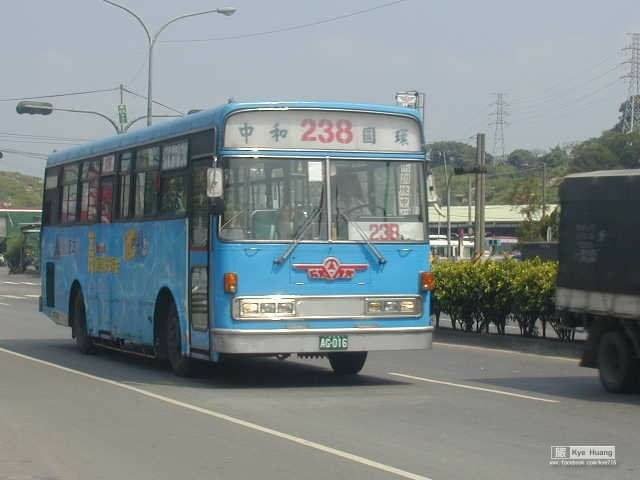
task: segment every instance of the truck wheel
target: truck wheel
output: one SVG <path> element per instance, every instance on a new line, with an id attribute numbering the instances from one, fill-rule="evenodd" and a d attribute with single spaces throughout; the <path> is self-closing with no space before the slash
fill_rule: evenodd
<path id="1" fill-rule="evenodd" d="M 73 310 L 73 319 L 72 332 L 77 347 L 80 352 L 84 354 L 89 354 L 94 353 L 95 349 L 93 342 L 87 331 L 85 306 L 82 293 L 78 292 L 74 297 Z"/>
<path id="2" fill-rule="evenodd" d="M 172 300 L 169 305 L 165 322 L 166 332 L 167 357 L 174 373 L 178 376 L 185 377 L 190 376 L 192 370 L 191 360 L 182 355 L 181 342 L 181 336 L 179 322 L 179 318 L 175 304 Z"/>
<path id="3" fill-rule="evenodd" d="M 598 355 L 599 375 L 602 384 L 607 391 L 614 393 L 627 393 L 633 391 L 636 385 L 638 373 L 636 367 L 636 363 L 633 358 L 631 348 L 623 334 L 617 331 L 609 331 L 602 336 L 598 348 Z"/>
<path id="4" fill-rule="evenodd" d="M 367 352 L 341 352 L 339 353 L 332 353 L 328 354 L 329 361 L 335 374 L 340 375 L 354 375 L 360 372 L 364 365 L 367 357 Z"/>

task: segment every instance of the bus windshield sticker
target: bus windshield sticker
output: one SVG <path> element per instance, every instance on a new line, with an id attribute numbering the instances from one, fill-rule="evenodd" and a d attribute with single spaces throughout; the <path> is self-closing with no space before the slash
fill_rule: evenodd
<path id="1" fill-rule="evenodd" d="M 239 112 L 229 117 L 226 124 L 224 144 L 226 148 L 320 149 L 331 150 L 382 151 L 397 152 L 422 152 L 422 146 L 420 124 L 416 119 L 398 115 L 322 110 L 268 110 Z"/>
<path id="2" fill-rule="evenodd" d="M 323 182 L 323 173 L 322 162 L 310 161 L 308 164 L 308 182 Z"/>

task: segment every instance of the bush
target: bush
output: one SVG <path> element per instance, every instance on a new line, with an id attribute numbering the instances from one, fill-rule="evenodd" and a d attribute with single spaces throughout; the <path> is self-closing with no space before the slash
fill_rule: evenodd
<path id="1" fill-rule="evenodd" d="M 511 318 L 517 322 L 523 336 L 537 336 L 536 323 L 539 319 L 543 325 L 543 334 L 546 334 L 546 325 L 553 317 L 555 308 L 554 301 L 555 280 L 557 272 L 557 264 L 553 262 L 543 262 L 539 260 L 519 262 L 512 259 L 499 262 L 489 261 L 483 263 L 434 261 L 433 270 L 436 277 L 436 288 L 433 294 L 438 310 L 449 314 L 454 329 L 460 328 L 465 331 L 488 332 L 491 322 L 495 325 L 498 333 L 505 334 L 506 321 Z"/>

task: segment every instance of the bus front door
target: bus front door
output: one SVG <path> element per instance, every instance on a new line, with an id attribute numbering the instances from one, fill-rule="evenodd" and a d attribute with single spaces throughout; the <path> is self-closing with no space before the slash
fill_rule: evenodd
<path id="1" fill-rule="evenodd" d="M 206 357 L 211 359 L 209 314 L 210 310 L 209 291 L 208 285 L 210 261 L 210 234 L 209 230 L 210 220 L 206 190 L 206 168 L 211 165 L 211 158 L 208 159 L 195 161 L 192 168 L 191 193 L 191 210 L 189 218 L 189 287 L 190 349 L 192 356 L 200 358 Z"/>

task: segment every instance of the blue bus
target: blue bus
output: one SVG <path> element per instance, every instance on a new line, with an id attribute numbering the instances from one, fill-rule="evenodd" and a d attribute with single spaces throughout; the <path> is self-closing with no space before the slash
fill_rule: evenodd
<path id="1" fill-rule="evenodd" d="M 216 362 L 228 356 L 245 355 L 286 357 L 290 355 L 326 357 L 337 374 L 357 374 L 363 367 L 368 351 L 430 348 L 432 333 L 429 315 L 429 293 L 434 283 L 430 272 L 425 183 L 426 157 L 420 117 L 411 109 L 380 105 L 316 102 L 272 102 L 268 103 L 231 103 L 158 125 L 51 154 L 47 161 L 43 202 L 41 311 L 59 325 L 69 326 L 78 348 L 86 354 L 100 346 L 167 360 L 177 375 L 188 375 L 195 359 Z"/>

